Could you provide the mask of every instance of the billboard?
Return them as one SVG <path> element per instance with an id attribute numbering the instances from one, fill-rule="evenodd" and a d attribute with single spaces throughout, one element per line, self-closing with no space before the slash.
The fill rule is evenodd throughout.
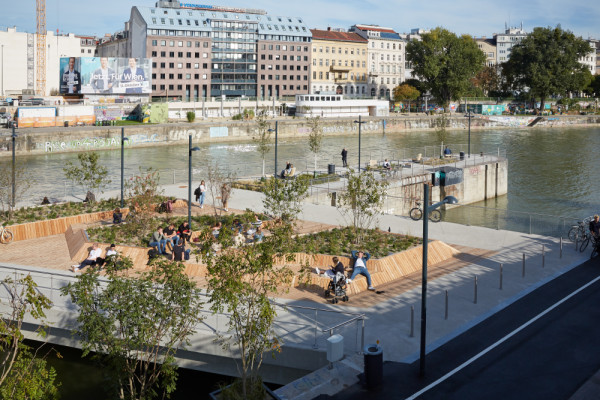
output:
<path id="1" fill-rule="evenodd" d="M 151 94 L 151 70 L 152 60 L 143 58 L 121 58 L 99 57 L 65 57 L 60 59 L 60 94 L 93 94 L 106 95 L 117 94 L 121 95 L 138 94 Z"/>

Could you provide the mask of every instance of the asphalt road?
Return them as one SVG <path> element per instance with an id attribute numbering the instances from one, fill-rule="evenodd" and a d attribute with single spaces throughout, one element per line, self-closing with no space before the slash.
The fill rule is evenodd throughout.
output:
<path id="1" fill-rule="evenodd" d="M 388 363 L 384 364 L 384 386 L 375 391 L 368 391 L 361 385 L 355 385 L 332 398 L 339 399 L 405 399 L 409 398 L 428 399 L 487 399 L 567 400 L 595 373 L 600 370 L 600 261 L 593 259 L 550 282 L 427 355 L 425 378 L 419 378 L 419 360 L 412 364 Z M 597 278 L 599 279 L 567 300 L 563 299 Z M 463 367 L 459 367 L 473 358 L 479 356 L 482 352 L 486 353 Z M 439 380 L 443 380 L 423 392 L 419 391 Z M 440 379 L 455 369 L 459 369 L 445 379 Z"/>

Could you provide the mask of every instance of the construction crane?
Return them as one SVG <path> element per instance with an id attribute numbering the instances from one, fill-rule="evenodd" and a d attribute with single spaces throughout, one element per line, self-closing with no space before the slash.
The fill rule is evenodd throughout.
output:
<path id="1" fill-rule="evenodd" d="M 36 50 L 36 94 L 40 96 L 44 96 L 46 92 L 46 17 L 46 9 L 45 0 L 36 0 L 37 27 Z"/>

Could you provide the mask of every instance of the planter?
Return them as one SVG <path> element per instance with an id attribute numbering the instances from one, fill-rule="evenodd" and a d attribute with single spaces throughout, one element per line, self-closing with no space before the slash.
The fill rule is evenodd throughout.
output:
<path id="1" fill-rule="evenodd" d="M 263 383 L 262 382 L 262 386 L 266 393 L 265 394 L 264 400 L 280 400 L 282 399 L 278 396 Z M 227 385 L 225 388 L 216 390 L 217 391 L 212 392 L 209 394 L 211 399 L 214 400 L 224 400 L 221 394 L 223 391 L 231 387 L 233 385 Z"/>

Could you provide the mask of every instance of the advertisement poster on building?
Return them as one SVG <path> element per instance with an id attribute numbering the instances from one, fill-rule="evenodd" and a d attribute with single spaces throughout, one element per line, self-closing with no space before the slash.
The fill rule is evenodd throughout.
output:
<path id="1" fill-rule="evenodd" d="M 81 94 L 81 67 L 79 58 L 74 57 L 60 58 L 60 66 L 59 70 L 61 71 L 60 84 L 60 94 Z"/>
<path id="2" fill-rule="evenodd" d="M 61 68 L 61 93 L 79 93 L 89 95 L 135 95 L 151 93 L 151 59 L 139 58 L 84 57 L 79 58 L 61 58 L 60 62 Z M 74 64 L 74 70 L 80 74 L 79 87 L 72 83 L 74 72 L 70 72 L 70 64 Z M 78 91 L 69 92 L 71 87 Z"/>

